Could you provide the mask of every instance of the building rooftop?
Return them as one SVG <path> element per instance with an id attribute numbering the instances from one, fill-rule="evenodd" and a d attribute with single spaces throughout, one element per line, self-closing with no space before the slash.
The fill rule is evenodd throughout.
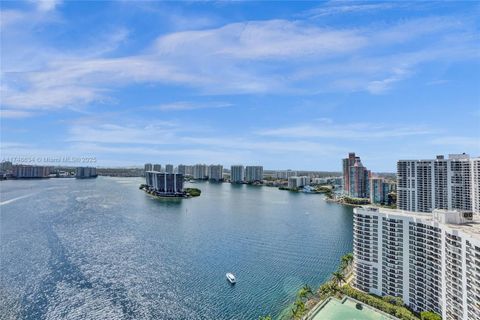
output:
<path id="1" fill-rule="evenodd" d="M 468 154 L 463 153 L 461 154 L 449 154 L 447 159 L 445 156 L 441 155 L 437 155 L 436 158 L 432 159 L 401 159 L 397 161 L 399 162 L 403 162 L 407 161 L 420 162 L 424 161 L 425 162 L 435 161 L 456 160 L 466 160 L 466 161 L 479 159 L 478 158 L 480 157 L 472 157 Z"/>
<path id="2" fill-rule="evenodd" d="M 406 217 L 423 220 L 427 222 L 434 222 L 441 223 L 452 229 L 461 231 L 470 235 L 476 238 L 480 238 L 480 214 L 473 214 L 472 212 L 460 211 L 454 210 L 456 211 L 440 210 L 436 209 L 431 213 L 414 212 L 410 211 L 396 209 L 380 208 L 373 206 L 361 206 L 368 211 L 369 211 Z"/>

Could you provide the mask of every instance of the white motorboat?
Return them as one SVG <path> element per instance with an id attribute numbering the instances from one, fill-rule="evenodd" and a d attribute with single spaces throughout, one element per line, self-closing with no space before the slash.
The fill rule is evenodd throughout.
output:
<path id="1" fill-rule="evenodd" d="M 236 279 L 234 275 L 231 273 L 226 273 L 226 277 L 228 281 L 232 284 L 235 284 L 236 283 Z"/>

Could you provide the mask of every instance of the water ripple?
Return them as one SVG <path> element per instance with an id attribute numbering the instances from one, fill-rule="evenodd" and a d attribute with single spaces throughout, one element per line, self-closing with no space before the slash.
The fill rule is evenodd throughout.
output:
<path id="1" fill-rule="evenodd" d="M 341 255 L 351 250 L 352 209 L 328 204 L 320 197 L 290 193 L 269 188 L 200 183 L 194 185 L 202 189 L 202 197 L 177 201 L 157 201 L 137 189 L 142 179 L 128 178 L 100 178 L 91 180 L 57 179 L 38 181 L 2 181 L 9 191 L 5 196 L 11 201 L 2 208 L 0 255 L 0 312 L 5 319 L 254 319 L 263 314 L 278 315 L 293 298 L 302 284 L 319 285 L 336 268 Z M 236 274 L 239 283 L 230 287 L 224 274 L 230 271 Z"/>

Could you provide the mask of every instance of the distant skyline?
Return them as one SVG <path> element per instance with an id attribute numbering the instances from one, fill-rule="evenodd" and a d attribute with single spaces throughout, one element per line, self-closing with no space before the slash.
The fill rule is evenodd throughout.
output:
<path id="1" fill-rule="evenodd" d="M 206 163 L 262 165 L 267 169 L 297 169 L 323 171 L 341 171 L 341 159 L 354 151 L 372 172 L 394 172 L 398 159 L 432 159 L 438 154 L 463 153 L 480 157 L 480 5 L 475 2 L 369 2 L 345 1 L 309 2 L 251 2 L 229 1 L 212 2 L 50 1 L 1 1 L 1 85 L 0 90 L 1 158 L 22 157 L 97 157 L 96 166 L 141 166 L 145 163 Z"/>

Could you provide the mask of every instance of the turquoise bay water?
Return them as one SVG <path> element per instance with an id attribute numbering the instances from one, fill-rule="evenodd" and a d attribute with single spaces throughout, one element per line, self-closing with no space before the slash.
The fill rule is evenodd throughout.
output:
<path id="1" fill-rule="evenodd" d="M 277 316 L 294 298 L 296 290 L 305 283 L 315 287 L 321 284 L 337 266 L 341 256 L 352 250 L 352 209 L 324 201 L 322 196 L 281 191 L 274 188 L 224 184 L 197 183 L 192 185 L 203 190 L 199 198 L 176 200 L 160 200 L 152 198 L 137 188 L 144 179 L 134 178 L 100 178 L 84 180 L 66 179 L 8 181 L 0 182 L 0 314 L 9 319 L 254 319 L 266 314 Z M 234 272 L 238 283 L 232 287 L 225 279 L 225 272 Z"/>

